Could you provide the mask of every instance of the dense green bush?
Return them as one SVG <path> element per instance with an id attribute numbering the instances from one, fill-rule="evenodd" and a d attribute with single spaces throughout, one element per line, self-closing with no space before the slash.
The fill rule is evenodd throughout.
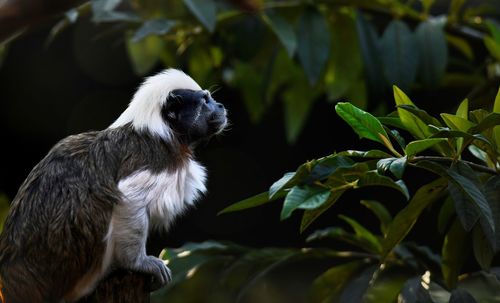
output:
<path id="1" fill-rule="evenodd" d="M 349 103 L 338 103 L 335 107 L 337 114 L 348 123 L 359 136 L 379 143 L 385 149 L 364 151 L 348 150 L 306 162 L 294 172 L 287 173 L 265 192 L 232 205 L 220 213 L 238 211 L 283 199 L 281 221 L 289 218 L 294 211 L 303 210 L 300 232 L 304 232 L 310 224 L 326 211 L 333 211 L 335 205 L 346 191 L 367 187 L 386 187 L 396 190 L 409 202 L 394 215 L 385 207 L 394 201 L 365 200 L 361 201 L 380 221 L 380 230 L 376 232 L 364 227 L 360 218 L 338 215 L 353 231 L 338 227 L 330 227 L 312 232 L 307 238 L 308 242 L 329 239 L 345 241 L 353 247 L 355 251 L 340 252 L 334 248 L 282 249 L 267 248 L 256 250 L 220 243 L 207 243 L 186 247 L 167 259 L 172 263 L 174 274 L 180 263 L 187 262 L 190 266 L 184 275 L 177 273 L 175 283 L 188 283 L 199 264 L 219 259 L 218 275 L 225 276 L 234 271 L 239 273 L 236 280 L 223 280 L 217 285 L 240 299 L 245 298 L 245 292 L 277 268 L 286 266 L 299 260 L 330 259 L 334 266 L 326 269 L 311 282 L 307 302 L 441 302 L 499 302 L 500 268 L 491 268 L 492 260 L 500 249 L 500 89 L 491 111 L 481 109 L 469 111 L 468 100 L 462 101 L 455 114 L 442 113 L 440 120 L 417 107 L 399 88 L 393 87 L 397 111 L 379 119 Z M 423 244 L 403 241 L 411 230 L 429 222 L 417 222 L 425 208 L 438 212 L 437 230 L 444 235 L 441 252 L 437 253 Z M 404 170 L 409 166 L 428 171 L 435 175 L 434 180 L 410 192 L 404 181 L 415 183 L 415 175 Z M 470 246 L 477 263 L 477 273 L 464 275 L 461 268 L 467 259 Z M 414 138 L 407 144 L 399 131 Z"/>

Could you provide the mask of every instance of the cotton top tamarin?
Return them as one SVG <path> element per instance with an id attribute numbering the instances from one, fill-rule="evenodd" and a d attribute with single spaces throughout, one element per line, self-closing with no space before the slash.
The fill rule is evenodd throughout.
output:
<path id="1" fill-rule="evenodd" d="M 91 292 L 102 277 L 116 267 L 153 275 L 152 288 L 162 287 L 171 279 L 170 271 L 160 259 L 146 254 L 145 246 L 148 234 L 152 228 L 167 229 L 174 219 L 196 201 L 205 190 L 206 170 L 193 159 L 193 148 L 198 142 L 203 141 L 222 131 L 227 124 L 226 111 L 223 105 L 213 100 L 209 91 L 203 89 L 191 78 L 179 70 L 169 69 L 147 79 L 138 89 L 128 107 L 114 123 L 105 130 L 88 132 L 67 137 L 56 144 L 34 168 L 21 186 L 13 202 L 0 239 L 0 285 L 4 303 L 26 303 L 74 301 Z"/>

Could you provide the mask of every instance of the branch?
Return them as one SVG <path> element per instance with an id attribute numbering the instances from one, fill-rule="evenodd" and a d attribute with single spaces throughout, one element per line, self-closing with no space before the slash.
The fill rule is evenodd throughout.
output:
<path id="1" fill-rule="evenodd" d="M 125 303 L 129 302 L 140 303 L 149 303 L 150 292 L 149 291 L 148 276 L 123 270 L 117 270 L 98 284 L 97 288 L 89 295 L 78 301 L 78 303 Z"/>
<path id="2" fill-rule="evenodd" d="M 0 2 L 0 43 L 6 40 L 13 35 L 26 28 L 30 27 L 48 19 L 51 17 L 59 15 L 69 9 L 77 6 L 87 1 L 84 0 L 4 0 Z"/>

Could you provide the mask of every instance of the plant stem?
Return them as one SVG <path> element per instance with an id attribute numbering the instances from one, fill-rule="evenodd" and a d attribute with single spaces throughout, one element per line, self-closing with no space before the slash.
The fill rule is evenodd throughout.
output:
<path id="1" fill-rule="evenodd" d="M 474 163 L 469 161 L 461 160 L 464 164 L 465 163 L 475 170 L 495 175 L 500 173 L 496 170 L 492 168 Z M 413 158 L 412 157 L 411 162 L 416 162 L 424 160 L 434 161 L 441 162 L 450 162 L 448 163 L 454 162 L 454 159 L 449 158 L 445 157 L 429 156 L 418 156 Z"/>

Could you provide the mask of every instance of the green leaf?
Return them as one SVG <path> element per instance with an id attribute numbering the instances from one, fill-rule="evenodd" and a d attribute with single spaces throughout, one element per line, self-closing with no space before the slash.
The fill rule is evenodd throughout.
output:
<path id="1" fill-rule="evenodd" d="M 426 124 L 422 122 L 420 118 L 409 112 L 405 109 L 399 107 L 403 105 L 408 105 L 415 106 L 413 103 L 404 92 L 400 90 L 397 86 L 393 86 L 394 96 L 395 101 L 398 108 L 397 110 L 400 118 L 401 122 L 404 126 L 412 135 L 418 139 L 424 139 L 431 135 L 429 128 Z"/>
<path id="2" fill-rule="evenodd" d="M 311 93 L 306 84 L 302 83 L 288 89 L 283 94 L 283 98 L 285 106 L 285 121 L 287 141 L 291 143 L 295 143 L 307 119 L 313 104 L 315 95 Z"/>
<path id="3" fill-rule="evenodd" d="M 381 49 L 384 74 L 389 84 L 396 85 L 404 90 L 408 90 L 415 79 L 418 65 L 418 61 L 417 42 L 413 34 L 405 23 L 395 19 L 389 23 L 382 36 L 381 41 Z"/>
<path id="4" fill-rule="evenodd" d="M 144 22 L 140 28 L 135 32 L 132 38 L 132 42 L 136 43 L 143 39 L 147 36 L 152 35 L 163 35 L 169 32 L 173 28 L 176 23 L 176 21 L 164 19 L 151 19 L 153 20 L 148 20 Z"/>
<path id="5" fill-rule="evenodd" d="M 441 234 L 444 234 L 452 218 L 454 217 L 455 213 L 453 202 L 453 201 L 450 196 L 448 196 L 445 201 L 442 205 L 438 216 L 438 229 Z"/>
<path id="6" fill-rule="evenodd" d="M 486 219 L 487 227 L 492 230 L 494 235 L 494 224 L 491 209 L 480 187 L 480 183 L 477 179 L 476 173 L 466 164 L 460 161 L 448 169 L 436 163 L 428 161 L 421 161 L 416 164 L 417 166 L 431 171 L 445 178 L 449 181 L 448 188 L 451 196 L 455 204 L 455 208 L 457 215 L 466 231 L 470 231 L 479 218 Z"/>
<path id="7" fill-rule="evenodd" d="M 381 232 L 385 235 L 388 229 L 389 224 L 392 222 L 392 217 L 388 210 L 386 209 L 384 205 L 379 202 L 375 201 L 367 200 L 362 200 L 361 203 L 363 205 L 369 209 L 373 212 L 380 222 L 380 228 Z"/>
<path id="8" fill-rule="evenodd" d="M 357 277 L 349 282 L 344 289 L 342 293 L 338 302 L 343 303 L 359 302 L 363 302 L 363 297 L 371 284 L 374 275 L 378 268 L 376 265 L 372 265 L 363 270 Z"/>
<path id="9" fill-rule="evenodd" d="M 390 178 L 379 174 L 375 171 L 368 171 L 360 177 L 357 184 L 357 188 L 368 186 L 380 186 L 389 187 L 397 190 L 404 195 L 407 200 L 409 199 L 409 194 L 408 190 L 406 186 L 402 180 L 395 182 Z"/>
<path id="10" fill-rule="evenodd" d="M 401 121 L 402 120 L 398 117 L 377 117 L 378 120 L 384 125 L 385 125 L 398 128 L 401 129 L 406 130 L 406 128 Z"/>
<path id="11" fill-rule="evenodd" d="M 471 294 L 464 289 L 458 288 L 456 289 L 455 289 L 451 292 L 451 296 L 449 302 L 450 303 L 477 303 L 477 302 Z"/>
<path id="12" fill-rule="evenodd" d="M 388 136 L 382 125 L 373 115 L 358 108 L 349 103 L 339 102 L 335 107 L 337 114 L 350 125 L 360 138 L 366 138 L 380 143 L 385 145 L 388 140 L 389 142 Z"/>
<path id="13" fill-rule="evenodd" d="M 252 208 L 271 202 L 285 196 L 285 192 L 281 192 L 274 195 L 270 197 L 267 191 L 248 198 L 233 204 L 225 208 L 218 213 L 218 215 L 231 212 L 240 211 L 246 209 Z"/>
<path id="14" fill-rule="evenodd" d="M 285 189 L 290 188 L 304 181 L 308 177 L 318 161 L 316 160 L 312 160 L 301 165 L 297 168 L 296 172 L 289 172 L 284 174 L 284 176 L 274 183 L 271 186 L 269 190 L 269 198 L 273 198 L 276 194 Z"/>
<path id="15" fill-rule="evenodd" d="M 301 233 L 306 229 L 322 214 L 337 202 L 337 201 L 347 189 L 343 188 L 341 189 L 334 189 L 325 203 L 322 204 L 320 208 L 304 211 L 304 213 L 301 222 L 300 231 Z"/>
<path id="16" fill-rule="evenodd" d="M 484 186 L 484 190 L 485 196 L 489 204 L 494 222 L 495 222 L 495 229 L 494 227 L 496 240 L 495 246 L 497 252 L 500 251 L 500 176 L 496 175 L 489 178 Z"/>
<path id="17" fill-rule="evenodd" d="M 354 261 L 347 263 L 332 267 L 323 273 L 314 280 L 311 286 L 310 293 L 310 298 L 312 303 L 332 302 L 334 298 L 338 297 L 340 293 L 345 286 L 364 265 L 364 261 Z"/>
<path id="18" fill-rule="evenodd" d="M 284 202 L 280 217 L 281 220 L 284 220 L 290 217 L 293 211 L 298 208 L 301 204 L 312 205 L 317 205 L 317 207 L 324 203 L 327 199 L 330 193 L 330 191 L 324 188 L 318 187 L 314 187 L 305 185 L 303 186 L 294 186 L 287 195 Z"/>
<path id="19" fill-rule="evenodd" d="M 471 61 L 474 60 L 474 53 L 471 46 L 467 40 L 457 36 L 446 33 L 446 39 L 449 44 L 462 53 L 465 57 Z"/>
<path id="20" fill-rule="evenodd" d="M 496 143 L 496 147 L 497 151 L 500 151 L 500 126 L 495 126 L 493 129 L 493 137 Z M 494 103 L 493 108 L 493 112 L 496 113 L 500 114 L 500 87 L 499 87 Z"/>
<path id="21" fill-rule="evenodd" d="M 484 233 L 480 226 L 481 225 L 476 225 L 473 229 L 472 233 L 473 251 L 476 260 L 483 270 L 487 270 L 491 267 L 491 263 L 495 254 L 488 241 L 487 237 Z"/>
<path id="22" fill-rule="evenodd" d="M 497 126 L 500 125 L 500 113 L 490 113 L 475 126 L 472 127 L 468 129 L 468 132 L 472 134 L 483 132 L 483 131 Z"/>
<path id="23" fill-rule="evenodd" d="M 122 0 L 91 0 L 92 12 L 92 20 L 95 22 L 116 22 L 120 21 L 129 22 L 135 22 L 140 21 L 140 17 L 134 13 L 129 11 L 117 11 L 118 6 L 121 4 Z"/>
<path id="24" fill-rule="evenodd" d="M 214 0 L 183 0 L 185 4 L 189 9 L 197 18 L 204 26 L 209 32 L 213 32 L 215 28 L 216 22 L 216 4 Z"/>
<path id="25" fill-rule="evenodd" d="M 358 35 L 361 54 L 363 61 L 364 74 L 367 83 L 368 91 L 372 94 L 376 96 L 380 95 L 383 91 L 386 84 L 384 77 L 381 77 L 383 71 L 381 59 L 381 53 L 378 41 L 379 39 L 373 24 L 365 19 L 362 12 L 358 11 L 356 15 L 356 24 Z"/>
<path id="26" fill-rule="evenodd" d="M 483 271 L 482 271 L 469 275 L 468 275 L 458 283 L 458 287 L 466 290 L 473 295 L 477 302 L 483 303 L 493 303 L 500 302 L 500 294 L 498 290 L 500 289 L 500 280 L 497 275 Z"/>
<path id="27" fill-rule="evenodd" d="M 314 7 L 309 6 L 300 17 L 297 32 L 297 45 L 298 57 L 311 84 L 316 84 L 318 81 L 322 73 L 327 62 L 330 48 L 330 33 L 327 22 L 321 13 Z"/>
<path id="28" fill-rule="evenodd" d="M 290 58 L 292 57 L 297 47 L 297 39 L 294 30 L 293 25 L 285 18 L 279 14 L 274 10 L 268 10 L 263 17 L 266 22 L 270 27 L 276 35 L 283 46 L 286 50 Z"/>
<path id="29" fill-rule="evenodd" d="M 355 22 L 353 15 L 352 10 L 338 11 L 334 10 L 332 15 L 329 20 L 331 20 L 331 39 L 332 43 L 331 54 L 327 65 L 327 69 L 325 75 L 325 88 L 327 92 L 329 100 L 335 101 L 342 97 L 346 98 L 350 101 L 360 105 L 359 107 L 364 108 L 366 91 L 364 81 L 360 81 L 362 70 L 362 62 Z"/>
<path id="30" fill-rule="evenodd" d="M 451 289 L 455 287 L 463 264 L 467 257 L 469 245 L 468 242 L 467 235 L 463 229 L 461 223 L 456 219 L 445 237 L 442 249 L 442 261 L 441 268 L 443 276 L 447 286 Z"/>
<path id="31" fill-rule="evenodd" d="M 460 104 L 458 108 L 457 107 L 456 116 L 468 120 L 468 115 L 469 109 L 468 111 L 469 105 L 469 101 L 468 99 L 464 99 Z"/>
<path id="32" fill-rule="evenodd" d="M 442 113 L 441 116 L 448 127 L 449 127 L 453 130 L 457 130 L 459 131 L 466 132 L 472 127 L 476 125 L 472 122 L 470 122 L 470 121 L 452 114 Z"/>
<path id="33" fill-rule="evenodd" d="M 364 237 L 356 235 L 346 231 L 342 228 L 338 227 L 330 227 L 325 229 L 317 230 L 309 236 L 307 237 L 306 241 L 310 242 L 327 239 L 333 239 L 345 242 L 362 249 L 368 252 L 374 252 L 377 250 L 372 243 Z"/>
<path id="34" fill-rule="evenodd" d="M 343 151 L 338 153 L 337 155 L 347 156 L 357 158 L 355 157 L 364 158 L 387 158 L 392 157 L 391 155 L 383 151 L 378 150 L 362 151 L 350 150 L 346 150 L 348 151 Z"/>
<path id="35" fill-rule="evenodd" d="M 383 258 L 385 258 L 394 248 L 397 244 L 399 244 L 410 231 L 424 209 L 433 202 L 439 199 L 445 191 L 447 182 L 444 178 L 440 178 L 418 189 L 417 191 L 406 207 L 401 210 L 394 218 L 394 219 L 390 225 L 383 241 Z"/>
<path id="36" fill-rule="evenodd" d="M 418 65 L 418 73 L 420 80 L 425 87 L 432 88 L 438 86 L 446 69 L 448 58 L 448 52 L 442 23 L 438 22 L 431 18 L 426 21 L 420 23 L 417 27 L 415 32 L 419 54 L 418 57 L 419 62 Z"/>
<path id="37" fill-rule="evenodd" d="M 382 245 L 379 239 L 372 233 L 367 229 L 360 224 L 355 220 L 351 218 L 344 215 L 339 215 L 339 218 L 343 220 L 350 225 L 353 229 L 357 237 L 366 240 L 366 243 L 369 243 L 370 248 L 369 250 L 370 252 L 378 254 L 382 252 Z"/>
<path id="38" fill-rule="evenodd" d="M 2 232 L 5 221 L 9 212 L 9 204 L 7 196 L 4 194 L 0 194 L 0 233 Z"/>
<path id="39" fill-rule="evenodd" d="M 407 157 L 411 157 L 437 144 L 442 142 L 446 142 L 447 140 L 443 138 L 433 138 L 429 139 L 418 140 L 411 142 L 407 145 L 405 149 L 405 153 Z"/>
<path id="40" fill-rule="evenodd" d="M 500 60 L 500 43 L 497 43 L 495 40 L 488 36 L 484 36 L 483 40 L 486 48 L 489 52 L 496 60 Z"/>
<path id="41" fill-rule="evenodd" d="M 416 117 L 421 120 L 424 124 L 429 125 L 433 125 L 439 127 L 443 126 L 442 125 L 438 120 L 430 115 L 424 110 L 418 108 L 414 105 L 408 104 L 404 104 L 402 105 L 398 105 L 398 108 L 401 108 L 411 113 Z"/>
<path id="42" fill-rule="evenodd" d="M 401 179 L 403 175 L 406 165 L 407 161 L 407 157 L 402 157 L 400 158 L 392 158 L 380 159 L 377 163 L 377 172 L 382 175 L 389 171 L 398 179 Z"/>
<path id="43" fill-rule="evenodd" d="M 132 65 L 134 71 L 137 75 L 142 76 L 148 73 L 159 63 L 160 55 L 163 50 L 164 43 L 159 37 L 155 36 L 149 36 L 137 42 L 133 42 L 132 39 L 127 39 L 127 48 L 128 52 Z"/>

